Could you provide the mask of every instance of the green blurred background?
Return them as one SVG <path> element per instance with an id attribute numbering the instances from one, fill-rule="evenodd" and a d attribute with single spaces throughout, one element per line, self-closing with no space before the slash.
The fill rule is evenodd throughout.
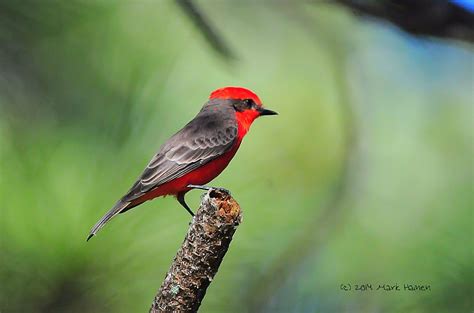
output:
<path id="1" fill-rule="evenodd" d="M 276 117 L 258 119 L 228 169 L 211 184 L 229 188 L 244 210 L 244 219 L 225 259 L 202 304 L 200 312 L 471 312 L 474 273 L 473 242 L 473 47 L 466 43 L 413 37 L 388 24 L 359 19 L 341 7 L 326 3 L 308 4 L 199 1 L 202 10 L 219 31 L 234 57 L 229 60 L 214 50 L 177 4 L 164 1 L 3 1 L 0 17 L 0 256 L 0 312 L 146 312 L 186 232 L 190 217 L 172 197 L 151 201 L 113 220 L 89 243 L 84 242 L 90 228 L 130 186 L 162 142 L 195 116 L 213 89 L 229 85 L 244 86 L 256 91 L 266 106 L 281 113 Z M 423 292 L 343 291 L 340 284 L 382 284 L 429 284 L 432 290 Z M 192 191 L 187 202 L 197 208 L 200 191 Z"/>

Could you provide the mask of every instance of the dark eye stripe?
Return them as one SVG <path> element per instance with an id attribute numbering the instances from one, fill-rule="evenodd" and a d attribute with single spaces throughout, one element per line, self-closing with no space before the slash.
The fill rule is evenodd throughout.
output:
<path id="1" fill-rule="evenodd" d="M 236 110 L 242 112 L 242 111 L 254 108 L 257 106 L 253 100 L 251 99 L 245 99 L 241 100 L 237 100 L 233 105 Z"/>
<path id="2" fill-rule="evenodd" d="M 251 99 L 245 99 L 244 102 L 247 108 L 251 108 L 255 106 L 255 104 L 253 100 Z"/>

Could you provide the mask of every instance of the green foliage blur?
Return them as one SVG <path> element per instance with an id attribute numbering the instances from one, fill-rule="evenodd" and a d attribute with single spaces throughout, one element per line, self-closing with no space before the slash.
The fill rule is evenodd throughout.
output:
<path id="1" fill-rule="evenodd" d="M 91 242 L 85 242 L 89 229 L 131 185 L 159 146 L 196 114 L 212 90 L 229 85 L 245 86 L 255 91 L 267 106 L 281 115 L 257 120 L 228 169 L 211 184 L 230 189 L 244 210 L 244 219 L 199 312 L 468 312 L 473 310 L 473 117 L 473 48 L 465 43 L 414 38 L 387 24 L 360 19 L 334 4 L 307 4 L 198 1 L 201 9 L 236 57 L 230 61 L 212 49 L 201 33 L 173 1 L 153 1 L 3 1 L 0 5 L 0 272 L 0 312 L 125 312 L 146 312 L 186 232 L 190 217 L 172 197 L 151 201 L 111 221 Z M 430 285 L 430 291 L 403 291 L 403 284 Z M 401 285 L 401 291 L 375 290 L 379 284 Z M 187 202 L 197 208 L 200 192 L 192 191 Z M 355 284 L 372 284 L 374 290 L 354 291 Z M 352 291 L 341 290 L 341 284 L 352 285 Z"/>

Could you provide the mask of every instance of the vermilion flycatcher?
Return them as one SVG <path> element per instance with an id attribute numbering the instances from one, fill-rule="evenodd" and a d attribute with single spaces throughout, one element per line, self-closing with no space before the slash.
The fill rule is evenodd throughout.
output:
<path id="1" fill-rule="evenodd" d="M 174 195 L 182 206 L 194 217 L 193 213 L 186 203 L 184 197 L 187 192 L 193 188 L 210 189 L 210 187 L 204 185 L 219 175 L 226 167 L 234 156 L 254 120 L 259 116 L 268 115 L 274 115 L 278 113 L 264 108 L 258 96 L 250 90 L 239 87 L 226 87 L 213 91 L 197 116 L 182 129 L 165 142 L 151 160 L 141 175 L 131 188 L 115 205 L 112 209 L 103 216 L 91 230 L 87 241 L 93 236 L 111 219 L 115 216 L 156 197 L 168 195 Z"/>

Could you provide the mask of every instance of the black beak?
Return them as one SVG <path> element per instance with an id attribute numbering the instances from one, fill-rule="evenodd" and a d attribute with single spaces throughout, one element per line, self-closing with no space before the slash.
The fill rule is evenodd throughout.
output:
<path id="1" fill-rule="evenodd" d="M 260 115 L 260 116 L 269 115 L 278 115 L 278 113 L 274 111 L 267 109 L 259 107 L 258 111 Z"/>

